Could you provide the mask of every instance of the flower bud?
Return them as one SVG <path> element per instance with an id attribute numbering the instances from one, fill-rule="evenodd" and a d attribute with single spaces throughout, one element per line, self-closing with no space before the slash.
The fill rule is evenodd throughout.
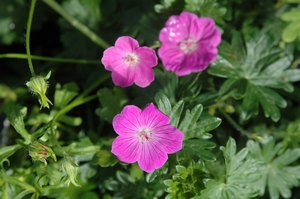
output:
<path id="1" fill-rule="evenodd" d="M 30 91 L 38 97 L 39 102 L 41 105 L 40 109 L 43 107 L 47 107 L 48 109 L 50 108 L 49 104 L 53 105 L 51 101 L 48 99 L 46 95 L 47 89 L 49 86 L 48 81 L 46 81 L 50 78 L 51 72 L 51 70 L 47 75 L 46 77 L 40 76 L 36 76 L 31 78 L 26 84 Z"/>
<path id="2" fill-rule="evenodd" d="M 66 155 L 62 163 L 62 168 L 63 174 L 67 180 L 65 182 L 68 186 L 70 182 L 74 185 L 80 187 L 80 186 L 77 182 L 77 181 L 76 177 L 78 173 L 78 165 L 77 161 L 72 158 Z"/>
<path id="3" fill-rule="evenodd" d="M 56 156 L 52 149 L 44 144 L 38 141 L 34 141 L 30 144 L 29 145 L 29 154 L 32 158 L 33 161 L 40 161 L 47 165 L 46 159 L 49 157 L 51 157 L 56 163 Z"/>

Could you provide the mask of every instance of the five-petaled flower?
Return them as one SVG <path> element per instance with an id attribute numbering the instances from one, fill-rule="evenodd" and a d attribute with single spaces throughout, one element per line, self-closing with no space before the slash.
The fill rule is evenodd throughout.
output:
<path id="1" fill-rule="evenodd" d="M 158 51 L 159 56 L 166 69 L 172 71 L 179 76 L 184 76 L 194 72 L 199 72 L 205 70 L 208 66 L 209 63 L 214 62 L 218 53 L 217 47 L 221 41 L 221 33 L 215 25 L 214 21 L 210 18 L 206 17 L 199 17 L 193 13 L 183 12 L 178 16 L 176 15 L 170 16 L 166 23 L 164 28 L 160 31 L 159 38 L 162 45 Z"/>
<path id="2" fill-rule="evenodd" d="M 101 60 L 106 70 L 112 71 L 112 79 L 115 85 L 123 87 L 131 86 L 134 82 L 137 86 L 144 87 L 148 87 L 153 80 L 154 82 L 154 72 L 152 68 L 157 65 L 157 58 L 156 54 L 154 50 L 148 47 L 139 47 L 138 41 L 128 36 L 120 36 L 116 41 L 114 46 L 109 48 L 104 51 L 103 56 Z"/>
<path id="3" fill-rule="evenodd" d="M 180 130 L 170 124 L 170 118 L 155 107 L 153 103 L 151 103 L 142 110 L 135 106 L 131 105 L 125 106 L 121 113 L 115 116 L 113 120 L 113 128 L 119 136 L 113 141 L 112 148 L 112 153 L 116 155 L 119 159 L 121 161 L 128 163 L 138 162 L 139 167 L 146 172 L 152 172 L 164 165 L 168 158 L 168 154 L 174 153 L 182 149 L 182 144 L 184 136 Z"/>

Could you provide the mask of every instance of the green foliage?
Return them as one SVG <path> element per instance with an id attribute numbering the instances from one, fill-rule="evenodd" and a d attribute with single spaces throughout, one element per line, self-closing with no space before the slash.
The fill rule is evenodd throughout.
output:
<path id="1" fill-rule="evenodd" d="M 282 39 L 286 42 L 292 42 L 298 38 L 299 42 L 300 40 L 300 24 L 299 20 L 300 16 L 300 10 L 296 10 L 296 9 L 284 13 L 281 15 L 281 19 L 289 23 L 284 29 L 282 35 Z"/>
<path id="2" fill-rule="evenodd" d="M 128 103 L 128 99 L 125 92 L 123 90 L 118 87 L 114 87 L 112 90 L 105 88 L 100 89 L 97 94 L 99 98 L 100 105 L 104 108 L 100 108 L 96 109 L 96 114 L 101 118 L 102 118 L 110 123 L 112 122 L 113 117 L 121 111 L 124 105 Z"/>
<path id="3" fill-rule="evenodd" d="M 20 198 L 97 199 L 191 199 L 260 199 L 299 198 L 300 192 L 300 149 L 300 114 L 299 110 L 300 88 L 300 51 L 299 0 L 255 0 L 251 1 L 235 0 L 84 0 L 48 0 L 36 1 L 34 12 L 28 11 L 34 1 L 16 0 L 0 0 L 0 7 L 0 198 Z M 218 57 L 207 70 L 181 77 L 165 69 L 160 60 L 154 69 L 155 79 L 146 89 L 135 86 L 124 88 L 113 85 L 110 72 L 105 70 L 100 61 L 104 49 L 114 44 L 117 38 L 124 35 L 130 36 L 138 40 L 140 46 L 152 46 L 155 51 L 160 46 L 159 33 L 170 15 L 178 15 L 183 11 L 193 12 L 200 17 L 211 17 L 222 31 L 222 42 L 218 47 Z M 142 107 L 151 102 L 156 102 L 157 107 L 170 118 L 171 124 L 184 132 L 183 148 L 175 154 L 169 154 L 166 163 L 160 168 L 151 173 L 142 172 L 137 163 L 122 163 L 111 151 L 113 141 L 117 136 L 111 124 L 114 117 L 127 105 Z M 28 67 L 24 32 L 30 30 L 30 47 L 30 52 L 36 74 L 46 74 L 43 76 L 31 76 Z M 26 27 L 29 12 L 33 15 L 31 28 Z M 36 94 L 38 99 L 31 95 Z"/>
<path id="4" fill-rule="evenodd" d="M 225 159 L 226 173 L 219 179 L 209 179 L 205 184 L 205 190 L 201 191 L 201 195 L 193 198 L 194 199 L 206 199 L 210 198 L 221 199 L 243 199 L 252 198 L 258 195 L 258 189 L 256 186 L 257 181 L 261 178 L 261 174 L 259 172 L 263 167 L 261 162 L 252 158 L 248 157 L 249 149 L 245 148 L 236 153 L 236 143 L 234 139 L 230 138 L 227 143 L 225 147 L 221 147 L 222 152 Z"/>
<path id="5" fill-rule="evenodd" d="M 292 60 L 287 56 L 280 58 L 278 54 L 282 51 L 275 46 L 271 38 L 264 34 L 259 34 L 254 38 L 246 42 L 246 50 L 239 34 L 235 34 L 232 39 L 232 44 L 230 45 L 224 41 L 220 47 L 220 55 L 216 61 L 209 70 L 209 73 L 227 79 L 222 85 L 218 93 L 220 98 L 230 93 L 236 99 L 243 99 L 242 106 L 242 112 L 240 116 L 242 120 L 246 120 L 258 114 L 259 108 L 259 103 L 262 107 L 266 117 L 270 117 L 274 121 L 278 121 L 281 116 L 279 108 L 285 108 L 287 104 L 286 100 L 274 90 L 270 88 L 282 89 L 288 92 L 293 92 L 294 88 L 291 82 L 300 81 L 300 69 L 288 69 L 292 62 Z"/>
<path id="6" fill-rule="evenodd" d="M 215 0 L 185 0 L 186 4 L 185 5 L 185 10 L 199 14 L 201 16 L 209 17 L 213 19 L 219 24 L 223 24 L 225 23 L 223 19 L 222 20 L 222 16 L 226 14 L 226 8 L 220 6 L 220 4 Z"/>
<path id="7" fill-rule="evenodd" d="M 179 199 L 190 198 L 194 196 L 196 194 L 200 193 L 200 190 L 204 188 L 204 184 L 201 178 L 205 177 L 205 173 L 203 172 L 204 166 L 204 164 L 200 162 L 195 163 L 193 161 L 191 165 L 187 167 L 180 165 L 176 165 L 176 172 L 172 177 L 172 179 L 165 180 L 164 183 L 168 188 L 165 190 L 169 193 L 166 197 L 166 199 L 170 199 L 174 198 Z"/>
<path id="8" fill-rule="evenodd" d="M 264 165 L 263 169 L 257 172 L 261 175 L 261 178 L 256 182 L 255 187 L 260 191 L 260 195 L 264 195 L 266 187 L 268 187 L 268 191 L 271 199 L 277 199 L 281 196 L 285 198 L 290 198 L 292 195 L 291 188 L 295 186 L 299 186 L 299 182 L 300 176 L 299 172 L 300 170 L 300 166 L 288 166 L 300 157 L 300 149 L 288 149 L 284 151 L 282 150 L 282 146 L 281 142 L 275 145 L 275 140 L 271 138 L 261 149 L 259 143 L 252 141 L 248 141 L 247 146 L 253 158 L 259 161 L 262 161 Z"/>

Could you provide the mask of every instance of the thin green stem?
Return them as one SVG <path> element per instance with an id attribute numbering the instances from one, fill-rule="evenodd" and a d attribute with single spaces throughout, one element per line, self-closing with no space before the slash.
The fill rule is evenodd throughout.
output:
<path id="1" fill-rule="evenodd" d="M 0 171 L 0 176 L 3 181 L 4 179 L 4 182 L 8 182 L 8 183 L 16 185 L 23 188 L 24 189 L 28 191 L 28 193 L 33 193 L 38 191 L 34 188 L 34 187 L 23 181 L 21 181 L 14 177 L 6 175 L 7 174 L 3 171 Z"/>
<path id="2" fill-rule="evenodd" d="M 94 42 L 105 49 L 109 47 L 110 47 L 110 45 L 102 39 L 95 33 L 86 26 L 64 10 L 60 5 L 53 0 L 43 0 L 45 3 L 58 13 L 68 21 L 73 26 L 85 35 Z"/>
<path id="3" fill-rule="evenodd" d="M 227 120 L 230 124 L 240 132 L 248 137 L 253 137 L 251 133 L 245 130 L 232 119 L 222 108 L 218 107 L 218 109 Z"/>
<path id="4" fill-rule="evenodd" d="M 68 105 L 58 111 L 55 115 L 50 123 L 51 127 L 51 134 L 52 140 L 57 147 L 58 147 L 59 151 L 59 153 L 63 156 L 65 156 L 66 153 L 57 140 L 55 134 L 55 128 L 54 128 L 56 120 L 61 116 L 65 114 L 69 111 L 73 109 L 75 107 L 85 103 L 89 101 L 97 98 L 97 95 L 93 95 L 81 100 L 78 100 L 74 101 Z"/>
<path id="5" fill-rule="evenodd" d="M 98 60 L 87 60 L 79 59 L 81 60 L 75 59 L 57 58 L 48 57 L 32 55 L 29 57 L 34 60 L 50 61 L 54 62 L 71 63 L 88 64 L 100 64 L 100 61 Z M 28 59 L 28 55 L 27 54 L 13 53 L 9 53 L 5 54 L 0 54 L 0 59 L 3 58 L 11 58 L 24 59 Z"/>
<path id="6" fill-rule="evenodd" d="M 54 127 L 57 119 L 61 116 L 65 114 L 77 106 L 78 106 L 94 99 L 98 98 L 98 96 L 96 95 L 94 95 L 86 97 L 90 92 L 96 88 L 110 77 L 110 75 L 108 74 L 106 75 L 105 75 L 93 84 L 88 88 L 69 104 L 63 108 L 58 111 L 54 116 L 51 122 L 51 132 L 52 138 L 55 143 L 54 143 L 59 149 L 62 154 L 65 155 L 65 153 L 63 149 L 60 145 L 56 139 L 55 135 L 55 131 Z"/>
<path id="7" fill-rule="evenodd" d="M 160 42 L 156 42 L 154 45 L 150 46 L 150 48 L 155 49 L 161 47 L 161 43 Z"/>
<path id="8" fill-rule="evenodd" d="M 71 103 L 58 111 L 55 115 L 52 120 L 52 122 L 54 122 L 61 116 L 65 114 L 71 110 L 75 107 L 80 105 L 97 98 L 97 95 L 92 95 L 94 96 L 90 96 L 82 99 L 77 99 L 75 100 Z"/>
<path id="9" fill-rule="evenodd" d="M 109 79 L 111 75 L 109 74 L 107 74 L 105 75 L 100 78 L 89 87 L 84 90 L 81 94 L 81 95 L 77 97 L 74 101 L 82 98 L 88 95 L 91 91 L 95 89 L 104 82 Z"/>
<path id="10" fill-rule="evenodd" d="M 33 76 L 34 78 L 35 74 L 31 58 L 30 49 L 30 33 L 32 22 L 36 0 L 32 0 L 31 3 L 29 14 L 27 25 L 26 34 L 26 48 L 27 58 L 29 66 L 30 71 L 32 76 Z"/>

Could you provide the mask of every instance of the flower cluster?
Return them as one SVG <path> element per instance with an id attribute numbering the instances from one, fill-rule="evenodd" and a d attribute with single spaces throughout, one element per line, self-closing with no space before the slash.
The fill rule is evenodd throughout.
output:
<path id="1" fill-rule="evenodd" d="M 118 136 L 114 141 L 112 145 L 112 153 L 116 155 L 121 161 L 128 163 L 138 162 L 141 169 L 147 172 L 152 172 L 156 169 L 162 167 L 168 158 L 168 154 L 174 153 L 181 150 L 184 136 L 182 132 L 175 127 L 170 125 L 170 118 L 159 110 L 151 103 L 142 110 L 135 106 L 131 105 L 125 106 L 121 113 L 115 116 L 113 120 L 113 127 Z M 175 15 L 170 17 L 167 21 L 164 28 L 160 31 L 159 38 L 161 42 L 161 46 L 158 50 L 158 55 L 165 69 L 173 72 L 179 76 L 183 76 L 202 71 L 206 69 L 210 63 L 214 62 L 218 53 L 217 47 L 221 41 L 221 33 L 216 26 L 212 19 L 205 17 L 199 17 L 192 13 L 186 12 L 182 12 L 179 16 Z M 115 85 L 126 87 L 135 84 L 141 87 L 148 87 L 154 79 L 154 73 L 153 68 L 157 65 L 158 59 L 154 50 L 148 47 L 140 47 L 136 40 L 128 36 L 122 36 L 117 39 L 114 46 L 107 49 L 103 52 L 102 62 L 106 70 L 112 71 L 112 79 Z"/>

